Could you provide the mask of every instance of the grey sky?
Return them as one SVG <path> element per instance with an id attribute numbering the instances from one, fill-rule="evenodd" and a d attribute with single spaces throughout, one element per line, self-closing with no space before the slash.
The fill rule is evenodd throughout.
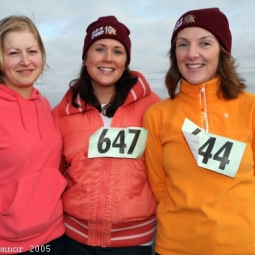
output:
<path id="1" fill-rule="evenodd" d="M 194 0 L 130 0 L 126 1 L 114 0 L 36 0 L 0 0 L 0 19 L 8 15 L 21 14 L 32 18 L 37 26 L 45 44 L 47 55 L 47 62 L 50 67 L 40 78 L 36 86 L 49 100 L 53 107 L 58 103 L 68 88 L 70 80 L 77 78 L 80 70 L 82 59 L 81 59 L 83 43 L 87 26 L 101 16 L 115 15 L 119 21 L 125 24 L 131 31 L 130 37 L 132 42 L 131 61 L 130 68 L 142 72 L 155 92 L 162 97 L 166 97 L 167 93 L 164 83 L 164 77 L 169 65 L 167 56 L 170 46 L 170 38 L 176 21 L 183 13 L 189 10 L 210 7 L 218 7 L 228 16 L 233 39 L 232 54 L 236 60 L 239 72 L 246 80 L 248 91 L 255 93 L 255 49 L 254 45 L 255 39 L 254 16 L 255 0 L 216 0 L 212 1 Z"/>

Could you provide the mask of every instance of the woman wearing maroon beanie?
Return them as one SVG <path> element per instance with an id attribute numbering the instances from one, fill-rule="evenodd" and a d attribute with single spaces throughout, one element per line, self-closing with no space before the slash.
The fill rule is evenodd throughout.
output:
<path id="1" fill-rule="evenodd" d="M 156 253 L 163 255 L 255 255 L 255 185 L 254 168 L 255 146 L 255 96 L 245 91 L 246 86 L 243 79 L 237 74 L 234 60 L 231 54 L 231 34 L 226 16 L 217 8 L 204 9 L 188 11 L 180 17 L 176 24 L 171 38 L 170 61 L 170 67 L 164 80 L 169 93 L 169 98 L 150 107 L 144 116 L 143 125 L 149 132 L 145 154 L 145 159 L 152 190 L 158 203 L 157 214 L 157 224 Z"/>
<path id="2" fill-rule="evenodd" d="M 63 171 L 69 185 L 63 195 L 64 214 L 66 229 L 66 254 L 71 255 L 83 254 L 90 255 L 94 254 L 131 255 L 151 255 L 153 241 L 155 234 L 155 219 L 156 203 L 149 185 L 143 155 L 146 142 L 147 130 L 141 128 L 143 114 L 148 107 L 161 100 L 158 96 L 152 92 L 147 82 L 141 73 L 129 70 L 131 43 L 129 36 L 130 30 L 113 16 L 100 17 L 100 18 L 88 26 L 83 49 L 80 77 L 74 81 L 64 97 L 54 110 L 54 115 L 63 137 L 65 167 Z"/>

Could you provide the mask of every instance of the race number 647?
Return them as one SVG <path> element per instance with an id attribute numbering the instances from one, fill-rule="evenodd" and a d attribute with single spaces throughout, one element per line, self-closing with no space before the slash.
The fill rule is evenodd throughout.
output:
<path id="1" fill-rule="evenodd" d="M 117 134 L 115 138 L 112 143 L 110 138 L 106 136 L 108 129 L 104 129 L 100 136 L 97 144 L 97 148 L 100 153 L 104 153 L 108 152 L 111 147 L 114 148 L 119 148 L 119 153 L 123 154 L 125 153 L 125 149 L 127 146 L 127 144 L 125 142 L 125 134 L 124 130 L 120 130 Z M 128 132 L 132 134 L 133 134 L 133 139 L 129 148 L 128 149 L 127 154 L 132 154 L 135 147 L 137 143 L 141 130 L 133 129 L 129 129 Z"/>

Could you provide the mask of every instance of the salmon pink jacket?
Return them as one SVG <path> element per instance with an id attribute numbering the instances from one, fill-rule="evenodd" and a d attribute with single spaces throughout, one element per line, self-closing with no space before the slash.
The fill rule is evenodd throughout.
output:
<path id="1" fill-rule="evenodd" d="M 66 181 L 59 171 L 59 167 L 61 159 L 62 147 L 61 135 L 58 128 L 55 124 L 48 101 L 34 88 L 29 99 L 24 98 L 7 86 L 0 84 L 0 162 L 0 254 L 13 254 L 19 252 L 25 252 L 31 250 L 36 246 L 45 244 L 63 235 L 64 231 L 63 210 L 61 196 L 66 186 Z"/>
<path id="2" fill-rule="evenodd" d="M 65 216 L 66 234 L 77 241 L 91 246 L 114 247 L 134 246 L 143 244 L 153 240 L 155 228 L 155 219 L 156 203 L 147 179 L 147 174 L 143 157 L 134 159 L 108 157 L 88 158 L 88 144 L 90 136 L 96 131 L 103 126 L 103 121 L 98 110 L 91 106 L 87 107 L 85 114 L 79 109 L 73 107 L 69 102 L 67 93 L 59 104 L 54 108 L 53 112 L 55 119 L 58 124 L 62 134 L 64 145 L 64 154 L 65 160 L 68 166 L 64 173 L 68 182 L 68 186 L 63 196 L 63 201 Z M 139 72 L 132 72 L 132 74 L 138 77 L 138 81 L 131 90 L 122 106 L 116 112 L 112 120 L 111 127 L 127 128 L 130 127 L 141 127 L 143 115 L 147 108 L 153 104 L 161 100 L 156 94 L 152 92 L 145 78 Z"/>

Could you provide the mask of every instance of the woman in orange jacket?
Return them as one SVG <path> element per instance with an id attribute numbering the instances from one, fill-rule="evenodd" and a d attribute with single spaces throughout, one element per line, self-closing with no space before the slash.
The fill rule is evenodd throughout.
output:
<path id="1" fill-rule="evenodd" d="M 246 86 L 243 79 L 238 76 L 231 52 L 232 39 L 227 18 L 218 8 L 209 8 L 189 11 L 181 16 L 177 22 L 172 35 L 170 53 L 169 51 L 171 65 L 165 79 L 170 98 L 154 105 L 145 113 L 143 125 L 149 132 L 145 154 L 149 180 L 158 205 L 157 212 L 157 227 L 156 250 L 157 254 L 166 255 L 250 255 L 255 254 L 255 181 L 254 172 L 255 142 L 254 138 L 255 130 L 255 96 L 244 90 Z"/>
<path id="2" fill-rule="evenodd" d="M 143 114 L 148 107 L 161 100 L 158 96 L 152 92 L 145 78 L 140 73 L 129 70 L 131 43 L 129 36 L 130 30 L 113 16 L 101 17 L 88 26 L 84 43 L 80 76 L 72 85 L 60 103 L 54 110 L 54 115 L 62 134 L 64 145 L 64 158 L 67 166 L 64 173 L 68 182 L 68 186 L 63 196 L 66 230 L 66 254 L 107 254 L 118 255 L 131 254 L 151 255 L 151 248 L 154 237 L 156 204 L 147 177 L 143 154 L 146 142 L 147 130 L 141 128 Z"/>

